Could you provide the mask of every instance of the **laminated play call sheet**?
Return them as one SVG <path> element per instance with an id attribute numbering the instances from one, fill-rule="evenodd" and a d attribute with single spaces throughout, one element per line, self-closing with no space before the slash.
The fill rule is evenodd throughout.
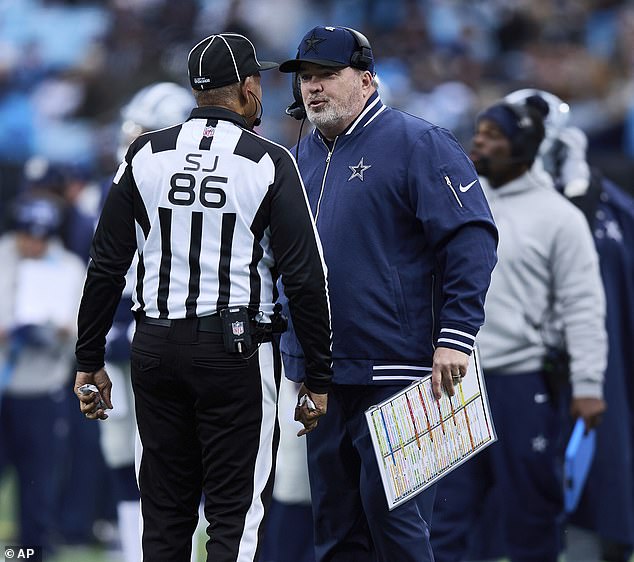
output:
<path id="1" fill-rule="evenodd" d="M 433 396 L 430 375 L 405 388 L 386 400 L 368 409 L 366 416 L 388 504 L 390 510 L 414 496 L 494 442 L 496 438 L 480 367 L 478 354 L 476 348 L 472 354 L 466 376 L 455 387 L 455 395 L 450 398 L 444 389 L 442 398 L 438 400 Z"/>

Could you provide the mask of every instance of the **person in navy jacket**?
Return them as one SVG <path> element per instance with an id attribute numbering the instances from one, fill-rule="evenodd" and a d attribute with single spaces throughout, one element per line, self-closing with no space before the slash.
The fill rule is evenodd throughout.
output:
<path id="1" fill-rule="evenodd" d="M 497 231 L 473 165 L 451 133 L 428 122 L 384 105 L 379 95 L 371 47 L 366 37 L 350 28 L 318 26 L 308 32 L 299 44 L 296 58 L 284 62 L 279 70 L 293 74 L 296 103 L 287 111 L 295 117 L 306 117 L 316 128 L 299 142 L 295 152 L 322 244 L 328 273 L 333 333 L 333 383 L 327 414 L 307 437 L 308 459 L 315 528 L 316 561 L 371 560 L 408 562 L 433 560 L 429 538 L 429 525 L 435 492 L 432 488 L 389 512 L 364 415 L 365 410 L 414 381 L 431 373 L 435 395 L 440 397 L 442 385 L 453 396 L 453 381 L 464 376 L 479 328 L 484 322 L 483 304 L 496 258 Z M 291 328 L 281 339 L 287 378 L 302 382 L 305 373 L 302 352 Z"/>

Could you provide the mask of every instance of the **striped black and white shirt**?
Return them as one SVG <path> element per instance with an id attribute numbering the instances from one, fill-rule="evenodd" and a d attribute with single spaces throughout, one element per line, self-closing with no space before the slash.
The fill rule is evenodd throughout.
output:
<path id="1" fill-rule="evenodd" d="M 141 135 L 130 147 L 115 176 L 93 240 L 89 268 L 79 316 L 78 369 L 91 372 L 102 366 L 105 340 L 133 255 L 138 254 L 137 278 L 133 309 L 150 317 L 174 319 L 207 316 L 229 306 L 247 306 L 253 316 L 268 322 L 276 299 L 276 276 L 281 275 L 296 331 L 302 333 L 307 362 L 308 385 L 317 392 L 330 378 L 330 320 L 325 268 L 320 245 L 295 161 L 286 149 L 251 132 L 240 115 L 219 107 L 195 108 L 184 124 Z"/>

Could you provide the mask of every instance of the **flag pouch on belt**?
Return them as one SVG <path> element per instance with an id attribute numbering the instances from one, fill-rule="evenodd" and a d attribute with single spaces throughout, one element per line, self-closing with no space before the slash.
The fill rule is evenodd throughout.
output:
<path id="1" fill-rule="evenodd" d="M 222 321 L 223 333 L 223 337 L 225 349 L 228 353 L 242 353 L 249 350 L 252 342 L 251 337 L 251 321 L 246 306 L 228 308 L 221 310 L 219 314 Z"/>

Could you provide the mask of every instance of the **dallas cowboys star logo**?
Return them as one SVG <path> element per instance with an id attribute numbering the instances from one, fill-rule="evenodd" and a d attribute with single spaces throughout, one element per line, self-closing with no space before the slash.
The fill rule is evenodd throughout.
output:
<path id="1" fill-rule="evenodd" d="M 362 181 L 364 181 L 364 172 L 373 166 L 369 165 L 365 165 L 362 157 L 359 162 L 355 167 L 351 165 L 347 167 L 353 172 L 347 181 L 350 181 L 355 178 L 359 178 Z"/>
<path id="2" fill-rule="evenodd" d="M 308 46 L 305 50 L 305 54 L 309 53 L 312 49 L 317 55 L 317 47 L 321 42 L 325 41 L 325 39 L 317 37 L 313 29 L 312 35 L 303 42 Z"/>
<path id="3" fill-rule="evenodd" d="M 531 443 L 533 451 L 539 453 L 544 452 L 548 445 L 548 440 L 541 434 L 531 439 Z"/>
<path id="4" fill-rule="evenodd" d="M 609 238 L 614 240 L 618 242 L 622 242 L 623 236 L 620 228 L 618 222 L 611 220 L 605 221 L 605 235 Z"/>

